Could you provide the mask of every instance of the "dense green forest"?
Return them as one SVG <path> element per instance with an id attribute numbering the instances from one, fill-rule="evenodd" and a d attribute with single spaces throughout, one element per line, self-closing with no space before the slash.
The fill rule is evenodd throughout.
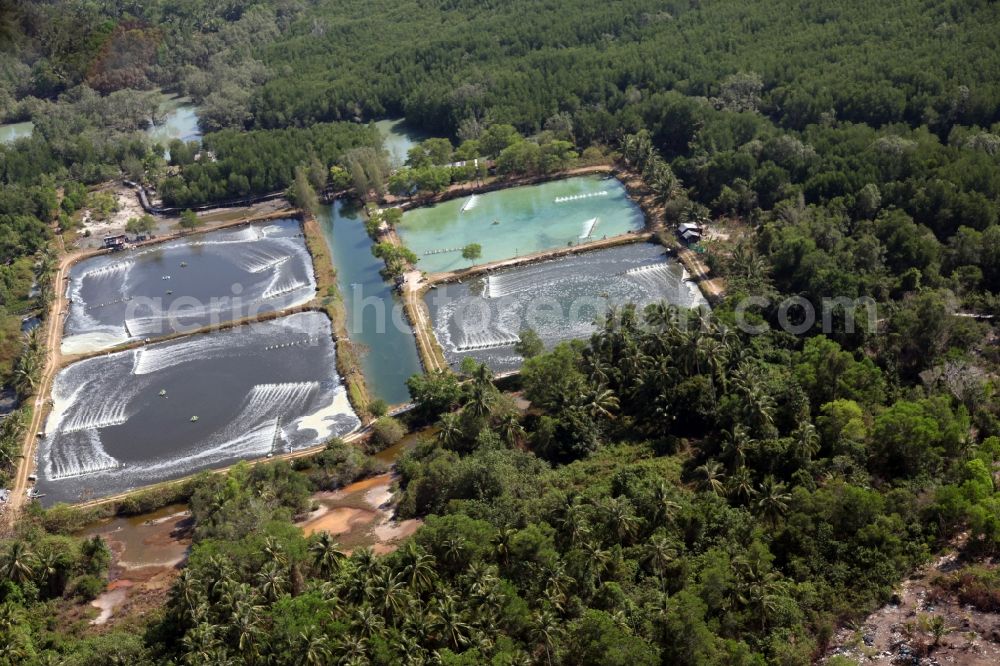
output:
<path id="1" fill-rule="evenodd" d="M 613 158 L 644 178 L 667 220 L 725 220 L 741 231 L 728 246 L 710 247 L 705 258 L 727 282 L 727 298 L 700 319 L 662 306 L 611 311 L 593 339 L 530 355 L 518 385 L 532 407 L 524 412 L 478 368 L 412 378 L 413 426 L 436 425 L 437 432 L 400 460 L 400 515 L 425 517 L 425 526 L 400 551 L 382 558 L 360 549 L 347 558 L 328 537 L 305 538 L 290 522 L 315 488 L 335 486 L 372 468 L 335 442 L 325 460 L 297 475 L 281 463 L 199 480 L 192 492 L 196 546 L 164 609 L 97 638 L 80 629 L 64 637 L 48 620 L 53 610 L 96 595 L 107 569 L 99 544 L 67 538 L 61 510 L 33 517 L 0 546 L 0 663 L 63 663 L 494 664 L 806 664 L 820 654 L 836 627 L 885 602 L 907 574 L 967 530 L 969 558 L 995 557 L 1000 549 L 1000 417 L 995 380 L 1000 365 L 992 316 L 1000 315 L 1000 6 L 995 2 L 689 1 L 474 2 L 463 0 L 246 0 L 133 2 L 62 0 L 42 3 L 0 2 L 0 119 L 35 121 L 34 136 L 0 148 L 0 374 L 28 395 L 40 366 L 38 341 L 16 330 L 31 283 L 51 266 L 50 240 L 82 204 L 82 187 L 125 175 L 159 185 L 166 202 L 187 205 L 298 185 L 355 187 L 359 194 L 433 192 L 474 175 L 443 166 L 450 160 L 492 156 L 500 176 L 555 171 L 582 157 Z M 161 86 L 190 95 L 199 103 L 205 150 L 172 145 L 169 166 L 139 133 L 152 112 L 147 91 Z M 824 333 L 820 321 L 798 337 L 778 331 L 781 298 L 872 298 L 878 318 L 851 331 L 839 313 Z M 435 137 L 410 154 L 407 167 L 391 175 L 367 121 L 398 114 Z M 750 316 L 772 330 L 749 336 L 736 326 L 738 304 L 748 294 L 769 299 Z M 0 431 L 0 466 L 10 466 L 24 425 L 21 413 Z"/>

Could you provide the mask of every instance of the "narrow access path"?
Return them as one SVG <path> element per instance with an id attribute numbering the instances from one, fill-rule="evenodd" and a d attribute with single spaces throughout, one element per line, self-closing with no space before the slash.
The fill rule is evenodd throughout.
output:
<path id="1" fill-rule="evenodd" d="M 724 290 L 720 284 L 720 280 L 711 278 L 709 269 L 695 252 L 685 247 L 679 247 L 677 251 L 677 256 L 699 286 L 707 299 L 714 302 L 722 298 L 724 294 Z"/>
<path id="2" fill-rule="evenodd" d="M 40 431 L 46 414 L 45 403 L 51 389 L 52 381 L 61 361 L 61 327 L 66 304 L 64 283 L 67 271 L 78 260 L 90 254 L 98 254 L 93 251 L 79 251 L 63 256 L 53 279 L 55 295 L 48 316 L 45 329 L 46 361 L 40 380 L 36 388 L 32 406 L 32 416 L 22 447 L 22 454 L 8 500 L 4 508 L 3 521 L 11 531 L 15 524 L 17 517 L 27 498 L 28 480 L 33 468 L 37 435 Z"/>
<path id="3" fill-rule="evenodd" d="M 418 346 L 418 351 L 422 359 L 427 372 L 446 369 L 448 365 L 442 358 L 437 346 L 432 325 L 425 310 L 425 306 L 420 296 L 421 292 L 421 281 L 422 277 L 419 271 L 414 270 L 405 273 L 402 288 L 405 305 L 411 316 L 414 333 Z"/>

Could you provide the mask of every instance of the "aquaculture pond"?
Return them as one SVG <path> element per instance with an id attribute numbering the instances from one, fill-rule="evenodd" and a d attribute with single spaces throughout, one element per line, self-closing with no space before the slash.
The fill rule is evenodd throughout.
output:
<path id="1" fill-rule="evenodd" d="M 155 142 L 160 142 L 165 148 L 171 140 L 176 139 L 186 142 L 201 140 L 202 134 L 198 121 L 197 108 L 187 97 L 164 95 L 158 110 L 158 119 L 146 131 L 147 136 Z"/>
<path id="2" fill-rule="evenodd" d="M 31 137 L 34 129 L 34 124 L 29 121 L 24 122 L 14 123 L 0 125 L 0 143 L 11 143 L 21 138 Z"/>
<path id="3" fill-rule="evenodd" d="M 537 185 L 516 187 L 458 199 L 406 212 L 397 228 L 402 240 L 418 257 L 418 269 L 433 273 L 467 267 L 471 263 L 462 258 L 461 249 L 471 243 L 479 243 L 483 253 L 476 263 L 485 263 L 640 230 L 645 225 L 642 210 L 629 197 L 623 185 L 613 176 L 590 175 L 549 182 Z"/>
<path id="4" fill-rule="evenodd" d="M 133 339 L 152 338 L 297 305 L 312 299 L 316 289 L 311 259 L 298 220 L 280 220 L 205 233 L 88 259 L 73 266 L 67 291 L 71 304 L 65 325 L 62 352 L 71 353 L 99 350 Z"/>
<path id="5" fill-rule="evenodd" d="M 383 139 L 383 146 L 388 153 L 391 165 L 397 169 L 405 163 L 409 150 L 427 137 L 422 133 L 406 124 L 405 119 L 385 119 L 374 122 Z"/>
<path id="6" fill-rule="evenodd" d="M 663 246 L 651 243 L 636 243 L 551 260 L 523 267 L 503 270 L 459 283 L 443 284 L 428 291 L 424 298 L 431 313 L 435 334 L 450 364 L 457 366 L 465 356 L 471 356 L 500 372 L 518 368 L 523 360 L 514 349 L 524 328 L 532 328 L 549 348 L 561 340 L 587 337 L 596 330 L 596 323 L 610 307 L 632 302 L 641 307 L 654 302 L 663 301 L 689 308 L 707 305 L 696 284 L 687 280 L 683 266 L 665 254 Z"/>
<path id="7" fill-rule="evenodd" d="M 360 207 L 338 199 L 333 205 L 322 207 L 317 217 L 331 251 L 340 290 L 344 298 L 347 316 L 348 334 L 358 353 L 369 391 L 391 404 L 408 403 L 409 395 L 405 382 L 412 375 L 422 372 L 412 331 L 402 311 L 402 305 L 392 286 L 383 279 L 379 272 L 385 265 L 370 252 L 372 242 L 365 231 Z"/>
<path id="8" fill-rule="evenodd" d="M 335 369 L 335 352 L 330 322 L 323 313 L 307 312 L 255 324 L 155 344 L 76 362 L 58 373 L 52 392 L 53 405 L 38 452 L 38 488 L 44 504 L 112 495 L 144 485 L 251 458 L 304 448 L 350 432 L 360 425 Z"/>

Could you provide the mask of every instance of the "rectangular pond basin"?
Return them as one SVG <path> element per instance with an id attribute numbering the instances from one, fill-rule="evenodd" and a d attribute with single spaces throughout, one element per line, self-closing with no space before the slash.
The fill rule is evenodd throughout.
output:
<path id="1" fill-rule="evenodd" d="M 52 394 L 53 404 L 38 451 L 38 489 L 46 506 L 58 501 L 72 502 L 120 493 L 137 487 L 252 458 L 304 448 L 350 432 L 359 425 L 335 368 L 335 350 L 329 318 L 323 313 L 304 312 L 269 321 L 150 345 L 79 361 L 57 373 Z"/>
<path id="2" fill-rule="evenodd" d="M 667 256 L 662 246 L 651 243 L 635 243 L 561 258 L 475 277 L 462 283 L 443 284 L 426 292 L 425 301 L 431 314 L 435 334 L 450 364 L 456 368 L 465 356 L 470 356 L 500 372 L 518 369 L 523 360 L 514 349 L 521 331 L 528 327 L 535 330 L 549 349 L 562 340 L 588 338 L 596 329 L 596 323 L 610 307 L 632 302 L 641 308 L 651 303 L 662 301 L 689 308 L 707 305 L 699 289 L 676 260 Z"/>
<path id="3" fill-rule="evenodd" d="M 130 340 L 154 338 L 299 305 L 313 298 L 316 288 L 312 264 L 298 220 L 281 220 L 198 234 L 172 241 L 96 257 L 78 263 L 71 269 L 68 296 L 71 302 L 62 340 L 62 353 L 79 353 L 104 349 Z"/>
<path id="4" fill-rule="evenodd" d="M 407 211 L 397 229 L 403 243 L 418 256 L 418 269 L 431 273 L 467 268 L 471 262 L 462 258 L 462 248 L 471 243 L 481 244 L 483 254 L 476 263 L 486 263 L 638 231 L 645 225 L 642 210 L 631 200 L 621 182 L 612 176 L 587 175 L 535 185 L 515 187 L 453 200 Z"/>

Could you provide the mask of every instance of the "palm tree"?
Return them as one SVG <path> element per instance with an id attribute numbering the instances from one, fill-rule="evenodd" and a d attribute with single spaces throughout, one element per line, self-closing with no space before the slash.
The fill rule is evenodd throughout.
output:
<path id="1" fill-rule="evenodd" d="M 724 486 L 723 480 L 724 476 L 723 468 L 721 464 L 714 460 L 709 460 L 694 470 L 697 480 L 697 486 L 699 490 L 713 493 L 717 495 L 722 493 Z"/>
<path id="2" fill-rule="evenodd" d="M 264 539 L 263 551 L 268 557 L 269 561 L 283 566 L 287 564 L 288 558 L 283 545 L 275 537 L 269 536 Z"/>
<path id="3" fill-rule="evenodd" d="M 441 545 L 443 549 L 443 558 L 446 563 L 452 566 L 457 566 L 463 561 L 466 549 L 466 542 L 464 538 L 460 536 L 453 536 L 444 540 Z"/>
<path id="4" fill-rule="evenodd" d="M 799 459 L 806 462 L 810 461 L 820 448 L 820 438 L 814 425 L 804 419 L 792 434 L 794 455 Z"/>
<path id="5" fill-rule="evenodd" d="M 560 631 L 560 625 L 556 616 L 548 610 L 542 610 L 536 612 L 533 617 L 532 629 L 535 639 L 540 643 L 544 650 L 547 664 L 552 664 L 552 651 Z"/>
<path id="6" fill-rule="evenodd" d="M 665 483 L 661 481 L 653 488 L 653 506 L 652 521 L 654 526 L 659 527 L 663 526 L 672 521 L 673 517 L 680 508 L 680 505 L 672 499 L 673 494 L 669 486 Z"/>
<path id="7" fill-rule="evenodd" d="M 498 528 L 497 532 L 490 542 L 493 547 L 494 556 L 500 564 L 505 564 L 509 561 L 511 542 L 517 531 L 512 527 L 505 525 Z"/>
<path id="8" fill-rule="evenodd" d="M 733 472 L 727 482 L 727 493 L 730 498 L 742 503 L 747 504 L 756 496 L 757 492 L 754 487 L 753 480 L 749 471 L 745 466 L 741 465 Z"/>
<path id="9" fill-rule="evenodd" d="M 379 576 L 374 583 L 375 596 L 380 602 L 383 616 L 395 625 L 395 619 L 399 617 L 412 600 L 406 590 L 406 582 L 402 572 L 392 572 L 386 571 Z"/>
<path id="10" fill-rule="evenodd" d="M 435 559 L 413 540 L 409 540 L 400 552 L 400 561 L 402 565 L 404 576 L 409 587 L 418 593 L 432 589 L 436 580 Z"/>
<path id="11" fill-rule="evenodd" d="M 458 649 L 465 644 L 471 631 L 471 626 L 463 620 L 452 596 L 447 593 L 436 598 L 430 617 L 429 627 L 438 637 L 440 641 L 454 649 Z"/>
<path id="12" fill-rule="evenodd" d="M 582 405 L 592 418 L 614 419 L 614 412 L 619 409 L 619 401 L 612 390 L 598 387 L 584 396 Z"/>
<path id="13" fill-rule="evenodd" d="M 200 664 L 213 663 L 213 656 L 221 645 L 217 637 L 217 628 L 206 622 L 200 622 L 185 633 L 181 641 L 184 651 L 183 659 L 186 664 L 196 665 Z"/>
<path id="14" fill-rule="evenodd" d="M 632 504 L 626 497 L 608 498 L 605 504 L 605 510 L 611 527 L 620 542 L 626 545 L 630 543 L 638 532 L 640 525 L 640 519 L 635 516 Z"/>
<path id="15" fill-rule="evenodd" d="M 503 441 L 509 446 L 513 447 L 518 445 L 526 436 L 526 432 L 521 424 L 519 416 L 516 412 L 512 411 L 507 413 L 502 417 L 498 426 L 498 431 Z"/>
<path id="16" fill-rule="evenodd" d="M 676 551 L 666 537 L 662 535 L 657 535 L 650 540 L 644 548 L 643 561 L 658 577 L 662 578 L 667 568 L 676 556 Z"/>
<path id="17" fill-rule="evenodd" d="M 587 562 L 592 567 L 598 585 L 601 584 L 603 574 L 608 565 L 611 561 L 611 556 L 610 552 L 601 548 L 600 544 L 596 541 L 589 541 L 584 544 L 583 549 L 587 556 Z"/>
<path id="18" fill-rule="evenodd" d="M 723 432 L 722 439 L 722 447 L 725 457 L 729 458 L 732 464 L 736 467 L 742 467 L 746 461 L 746 452 L 754 446 L 757 442 L 751 437 L 747 428 L 741 424 L 737 424 L 732 430 Z"/>
<path id="19" fill-rule="evenodd" d="M 791 495 L 785 491 L 785 484 L 775 481 L 774 476 L 767 475 L 761 485 L 759 493 L 760 497 L 756 505 L 759 512 L 769 524 L 774 525 L 787 511 Z"/>
<path id="20" fill-rule="evenodd" d="M 231 619 L 230 625 L 235 633 L 237 646 L 244 659 L 253 663 L 258 656 L 261 633 L 260 621 L 257 607 L 247 602 L 242 602 L 237 605 L 236 610 Z"/>
<path id="21" fill-rule="evenodd" d="M 354 619 L 352 623 L 352 631 L 358 635 L 367 638 L 371 637 L 383 628 L 384 624 L 384 619 L 370 605 L 364 605 L 355 612 Z"/>
<path id="22" fill-rule="evenodd" d="M 447 448 L 453 449 L 457 447 L 464 437 L 461 419 L 461 415 L 456 412 L 443 414 L 438 423 L 437 441 Z"/>
<path id="23" fill-rule="evenodd" d="M 285 590 L 287 583 L 287 578 L 279 565 L 276 561 L 272 561 L 265 564 L 263 568 L 257 573 L 257 579 L 261 586 L 261 591 L 265 598 L 272 603 L 282 596 Z"/>
<path id="24" fill-rule="evenodd" d="M 328 532 L 319 532 L 315 540 L 309 545 L 309 551 L 313 556 L 313 561 L 319 572 L 324 578 L 328 578 L 335 572 L 340 570 L 346 555 L 339 549 L 339 544 Z"/>
<path id="25" fill-rule="evenodd" d="M 5 578 L 17 584 L 31 580 L 37 559 L 25 541 L 17 540 L 10 544 L 0 563 L 0 569 L 3 573 Z"/>
<path id="26" fill-rule="evenodd" d="M 317 632 L 312 628 L 299 633 L 299 644 L 298 648 L 299 662 L 302 666 L 322 666 L 329 663 L 331 656 L 328 644 L 329 639 L 325 633 Z"/>

